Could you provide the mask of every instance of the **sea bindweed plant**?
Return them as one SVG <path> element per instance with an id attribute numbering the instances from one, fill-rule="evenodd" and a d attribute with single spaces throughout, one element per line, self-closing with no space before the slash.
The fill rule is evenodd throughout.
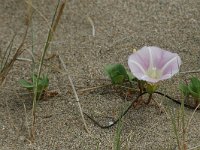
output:
<path id="1" fill-rule="evenodd" d="M 119 64 L 109 65 L 105 69 L 107 74 L 111 80 L 113 85 L 114 84 L 122 84 L 127 81 L 132 84 L 129 85 L 131 85 L 135 83 L 133 82 L 138 81 L 139 91 L 139 93 L 129 106 L 127 108 L 119 117 L 116 121 L 113 121 L 113 123 L 109 125 L 104 126 L 100 124 L 90 116 L 89 115 L 85 113 L 86 116 L 90 119 L 97 125 L 102 128 L 108 128 L 116 124 L 128 111 L 131 107 L 138 103 L 140 99 L 142 100 L 143 95 L 148 93 L 150 95 L 146 104 L 149 104 L 152 98 L 152 95 L 155 93 L 177 102 L 178 101 L 174 99 L 169 96 L 158 91 L 157 90 L 159 86 L 159 82 L 170 78 L 179 72 L 180 67 L 181 63 L 181 60 L 178 54 L 167 51 L 162 49 L 158 47 L 152 46 L 148 47 L 146 46 L 130 55 L 128 59 L 128 65 L 131 71 L 132 75 L 129 74 L 123 66 Z M 132 87 L 130 88 L 134 88 L 136 87 Z"/>
<path id="2" fill-rule="evenodd" d="M 136 88 L 131 85 L 136 81 L 140 82 L 138 83 L 139 89 L 144 91 L 139 93 L 129 106 L 123 111 L 117 119 L 108 125 L 102 125 L 92 117 L 86 113 L 83 113 L 94 122 L 94 124 L 104 129 L 112 126 L 119 123 L 117 129 L 114 146 L 114 149 L 120 149 L 121 147 L 120 143 L 121 127 L 121 120 L 122 118 L 134 104 L 140 100 L 143 95 L 149 93 L 149 98 L 147 104 L 150 102 L 154 93 L 165 97 L 177 103 L 181 104 L 180 111 L 178 111 L 178 117 L 176 118 L 176 114 L 174 110 L 170 111 L 171 118 L 174 132 L 176 136 L 178 149 L 180 150 L 182 149 L 187 150 L 187 141 L 186 134 L 190 124 L 195 112 L 200 106 L 200 81 L 198 78 L 194 77 L 190 79 L 190 83 L 186 84 L 182 83 L 179 86 L 179 88 L 186 98 L 183 100 L 179 101 L 169 96 L 165 93 L 162 93 L 157 90 L 159 86 L 159 82 L 168 79 L 172 77 L 179 72 L 181 61 L 180 57 L 175 53 L 170 52 L 154 46 L 148 47 L 145 46 L 139 50 L 130 55 L 128 59 L 128 65 L 131 71 L 132 75 L 126 70 L 124 66 L 120 64 L 114 64 L 105 66 L 105 71 L 108 76 L 111 80 L 112 84 L 117 85 L 122 85 L 124 86 L 126 82 L 131 83 L 129 88 Z M 190 96 L 196 100 L 196 107 L 191 117 L 186 126 L 185 121 L 185 116 L 184 107 L 192 108 L 187 105 L 183 101 Z M 182 135 L 180 139 L 179 131 L 181 131 Z M 178 119 L 178 124 L 175 120 Z"/>
<path id="3" fill-rule="evenodd" d="M 151 46 L 149 47 L 145 46 L 128 57 L 128 65 L 133 75 L 140 81 L 145 81 L 144 85 L 146 90 L 146 92 L 150 94 L 149 99 L 147 103 L 149 103 L 152 97 L 152 94 L 157 90 L 158 86 L 158 82 L 164 80 L 171 78 L 174 75 L 179 72 L 179 69 L 181 64 L 181 60 L 178 54 L 167 51 L 160 48 L 159 47 Z"/>

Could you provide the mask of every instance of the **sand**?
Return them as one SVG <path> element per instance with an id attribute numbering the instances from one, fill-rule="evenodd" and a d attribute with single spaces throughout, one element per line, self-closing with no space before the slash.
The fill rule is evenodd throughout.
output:
<path id="1" fill-rule="evenodd" d="M 62 18 L 50 47 L 48 56 L 57 55 L 45 62 L 44 73 L 48 73 L 50 80 L 50 85 L 49 90 L 55 90 L 59 92 L 57 96 L 38 102 L 37 110 L 36 131 L 36 139 L 34 144 L 30 144 L 28 140 L 29 129 L 31 124 L 31 111 L 32 99 L 31 94 L 19 85 L 18 79 L 28 79 L 31 73 L 31 63 L 26 61 L 17 61 L 7 77 L 4 85 L 0 91 L 0 150 L 27 150 L 31 149 L 40 150 L 95 150 L 98 146 L 100 150 L 110 150 L 113 146 L 113 142 L 116 130 L 116 126 L 109 129 L 102 129 L 95 125 L 86 117 L 86 122 L 91 133 L 89 134 L 85 131 L 74 95 L 70 92 L 71 88 L 67 77 L 57 56 L 61 56 L 65 63 L 67 68 L 67 74 L 71 76 L 77 89 L 82 89 L 103 84 L 100 79 L 106 79 L 103 69 L 106 64 L 115 63 L 122 63 L 127 68 L 127 59 L 134 49 L 139 49 L 144 46 L 157 46 L 178 53 L 182 60 L 181 72 L 192 70 L 198 70 L 200 63 L 199 59 L 200 55 L 200 32 L 199 28 L 200 4 L 199 0 L 126 0 L 122 1 L 118 0 L 84 0 L 80 1 L 76 0 L 68 0 Z M 159 96 L 153 98 L 158 101 L 163 101 L 162 106 L 166 109 L 167 113 L 160 114 L 157 108 L 153 105 L 145 106 L 139 109 L 132 108 L 123 119 L 122 139 L 122 150 L 170 150 L 178 148 L 169 113 L 170 108 L 178 111 L 180 106 L 171 101 Z M 24 1 L 18 0 L 0 0 L 0 47 L 3 52 L 15 32 L 18 33 L 14 43 L 14 49 L 19 45 L 25 29 L 25 19 L 26 5 Z M 102 94 L 102 89 L 91 92 L 86 92 L 79 95 L 81 105 L 84 111 L 90 114 L 103 123 L 109 122 L 108 116 L 117 118 L 120 108 L 128 103 L 115 92 L 109 92 Z M 39 56 L 44 45 L 48 30 L 56 5 L 56 1 L 52 0 L 33 0 L 33 5 L 38 9 L 34 13 L 33 17 L 34 45 L 35 53 Z M 178 83 L 182 80 L 194 76 L 199 77 L 200 73 L 182 73 L 167 81 L 163 81 L 161 85 L 160 90 L 176 98 L 180 97 L 180 93 L 178 89 Z M 191 148 L 199 145 L 200 134 L 200 120 L 199 111 L 197 111 L 191 123 L 188 133 L 188 147 Z M 24 53 L 19 57 L 26 58 L 31 58 L 28 50 L 31 50 L 31 29 L 30 29 L 24 49 Z M 186 109 L 186 122 L 194 110 Z M 88 18 L 94 22 L 95 34 L 93 36 L 91 23 Z M 106 80 L 105 83 L 111 83 Z M 46 17 L 46 21 L 42 18 Z M 43 17 L 38 13 L 39 11 Z"/>

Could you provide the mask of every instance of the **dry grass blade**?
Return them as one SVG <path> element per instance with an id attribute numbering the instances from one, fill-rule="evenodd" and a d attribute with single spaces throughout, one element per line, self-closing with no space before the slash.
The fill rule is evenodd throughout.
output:
<path id="1" fill-rule="evenodd" d="M 17 59 L 17 57 L 21 55 L 24 50 L 23 48 L 22 50 L 23 45 L 24 45 L 28 30 L 29 26 L 28 24 L 23 38 L 21 43 L 15 53 L 11 60 L 6 64 L 5 65 L 1 71 L 0 74 L 0 85 L 2 84 L 6 76 L 7 75 L 14 64 L 14 63 Z"/>
<path id="2" fill-rule="evenodd" d="M 95 36 L 95 28 L 93 20 L 88 16 L 87 18 L 90 23 L 92 27 L 92 34 L 94 38 Z"/>
<path id="3" fill-rule="evenodd" d="M 50 29 L 50 26 L 46 17 L 38 10 L 36 6 L 33 5 L 31 0 L 25 0 L 25 1 L 28 5 L 28 9 L 31 9 L 33 8 L 36 12 L 38 12 L 40 16 L 44 19 L 47 24 L 47 25 Z M 31 10 L 31 11 L 32 11 L 33 10 Z M 31 7 L 31 8 L 30 8 L 30 7 Z"/>
<path id="4" fill-rule="evenodd" d="M 0 65 L 0 71 L 1 73 L 3 69 L 4 71 L 4 68 L 8 61 L 10 56 L 13 44 L 16 34 L 15 33 L 12 39 L 7 47 L 5 52 L 2 58 Z"/>
<path id="5" fill-rule="evenodd" d="M 70 76 L 68 76 L 68 78 L 72 87 L 76 100 L 77 101 L 80 112 L 84 126 L 87 133 L 90 133 L 87 127 L 87 126 L 84 116 L 83 112 L 79 99 L 75 88 L 72 80 Z"/>
<path id="6" fill-rule="evenodd" d="M 74 85 L 72 80 L 70 76 L 68 74 L 68 78 L 70 82 L 71 86 L 73 90 L 73 92 L 75 96 L 76 100 L 78 104 L 78 105 L 81 115 L 84 126 L 87 133 L 90 133 L 90 131 L 88 130 L 86 122 L 84 116 L 83 112 L 79 99 Z M 61 56 L 59 56 L 60 61 L 62 64 L 62 65 L 64 69 L 66 73 L 67 71 L 66 66 Z"/>
<path id="7" fill-rule="evenodd" d="M 41 72 L 44 59 L 46 53 L 50 43 L 52 39 L 57 26 L 63 11 L 65 5 L 65 1 L 63 2 L 59 8 L 58 7 L 60 3 L 60 0 L 59 0 L 57 6 L 57 7 L 54 14 L 52 21 L 51 27 L 49 31 L 46 43 L 42 54 L 40 62 L 37 76 L 38 76 L 39 79 Z M 37 83 L 36 86 L 37 88 Z"/>
<path id="8" fill-rule="evenodd" d="M 186 127 L 186 132 L 188 130 L 190 125 L 195 113 L 200 106 L 200 104 L 198 104 L 198 105 L 193 112 L 190 118 Z"/>
<path id="9" fill-rule="evenodd" d="M 58 24 L 59 21 L 64 9 L 66 2 L 66 0 L 64 0 L 62 4 L 61 4 L 57 14 L 58 14 L 52 27 L 52 33 L 54 33 Z"/>
<path id="10" fill-rule="evenodd" d="M 181 72 L 179 73 L 181 74 L 194 73 L 199 73 L 200 72 L 200 68 L 199 70 L 194 70 Z"/>
<path id="11" fill-rule="evenodd" d="M 1 86 L 3 82 L 10 70 L 13 66 L 15 61 L 17 60 L 18 56 L 20 56 L 24 50 L 24 49 L 21 48 L 24 46 L 24 45 L 28 31 L 30 23 L 32 16 L 32 11 L 28 6 L 28 10 L 26 20 L 26 25 L 27 25 L 23 38 L 21 43 L 17 49 L 11 60 L 8 63 L 8 58 L 10 55 L 10 53 L 12 46 L 13 41 L 15 37 L 15 34 L 10 44 L 8 45 L 11 45 L 10 49 L 7 56 L 5 63 L 3 66 L 3 68 L 1 68 L 0 73 L 0 84 Z"/>

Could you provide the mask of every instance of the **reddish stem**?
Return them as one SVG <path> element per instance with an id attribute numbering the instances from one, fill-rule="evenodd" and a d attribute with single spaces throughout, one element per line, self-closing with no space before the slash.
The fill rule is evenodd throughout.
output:
<path id="1" fill-rule="evenodd" d="M 152 96 L 154 94 L 149 94 L 149 96 L 148 101 L 144 104 L 148 104 L 147 105 L 151 102 Z"/>

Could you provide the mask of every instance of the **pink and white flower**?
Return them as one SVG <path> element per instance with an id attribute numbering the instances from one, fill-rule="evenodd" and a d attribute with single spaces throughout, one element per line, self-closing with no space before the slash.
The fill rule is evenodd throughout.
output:
<path id="1" fill-rule="evenodd" d="M 130 69 L 132 73 L 138 80 L 143 80 L 152 83 L 156 83 L 156 82 L 170 78 L 175 74 L 179 72 L 179 69 L 181 64 L 181 60 L 178 54 L 169 52 L 158 47 L 151 46 L 149 47 L 145 46 L 128 57 L 128 64 Z"/>

